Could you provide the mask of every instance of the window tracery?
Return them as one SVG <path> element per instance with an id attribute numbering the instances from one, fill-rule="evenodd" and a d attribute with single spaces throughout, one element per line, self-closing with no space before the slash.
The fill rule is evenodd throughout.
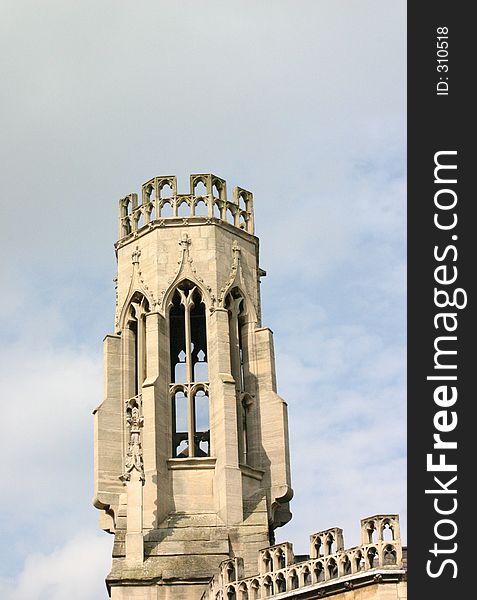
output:
<path id="1" fill-rule="evenodd" d="M 170 385 L 172 405 L 173 445 L 173 457 L 180 458 L 210 456 L 210 428 L 208 382 L 207 341 L 205 306 L 200 292 L 194 284 L 186 280 L 177 289 L 173 296 L 169 314 L 170 332 Z"/>

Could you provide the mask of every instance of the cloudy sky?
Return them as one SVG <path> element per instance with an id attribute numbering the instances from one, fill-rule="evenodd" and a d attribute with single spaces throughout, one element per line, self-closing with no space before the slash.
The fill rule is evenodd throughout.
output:
<path id="1" fill-rule="evenodd" d="M 117 231 L 117 200 L 156 174 L 177 174 L 180 191 L 186 192 L 189 173 L 212 172 L 255 193 L 257 235 L 261 237 L 261 266 L 269 272 L 262 285 L 264 322 L 275 331 L 279 392 L 288 401 L 295 496 L 292 523 L 278 532 L 278 539 L 293 541 L 296 553 L 306 552 L 309 533 L 332 526 L 344 527 L 347 546 L 358 542 L 359 518 L 378 512 L 399 512 L 405 525 L 405 8 L 404 0 L 233 0 L 225 1 L 92 0 L 3 0 L 0 6 L 0 106 L 2 291 L 0 365 L 3 415 L 0 439 L 2 461 L 0 595 L 5 600 L 106 600 L 104 578 L 109 568 L 112 537 L 97 530 L 97 513 L 92 507 L 92 409 L 102 401 L 102 337 L 113 330 L 115 261 L 113 247 Z"/>

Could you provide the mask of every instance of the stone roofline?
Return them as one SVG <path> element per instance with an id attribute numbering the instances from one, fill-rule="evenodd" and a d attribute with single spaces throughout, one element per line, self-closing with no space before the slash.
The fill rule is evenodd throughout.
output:
<path id="1" fill-rule="evenodd" d="M 216 220 L 225 222 L 254 236 L 253 194 L 242 188 L 235 186 L 231 200 L 227 198 L 226 181 L 212 174 L 191 174 L 190 179 L 190 190 L 188 194 L 177 194 L 177 176 L 158 176 L 151 179 L 142 185 L 141 201 L 139 204 L 137 193 L 132 193 L 119 200 L 119 241 L 132 237 L 143 228 L 147 228 L 150 224 L 170 219 L 181 219 L 186 220 L 200 217 L 211 222 Z"/>
<path id="2" fill-rule="evenodd" d="M 305 560 L 296 561 L 291 543 L 285 542 L 261 550 L 258 559 L 258 574 L 251 577 L 243 577 L 243 560 L 239 557 L 226 560 L 220 564 L 219 571 L 212 579 L 201 600 L 256 600 L 267 597 L 285 598 L 294 596 L 302 590 L 307 593 L 319 589 L 322 596 L 341 591 L 374 583 L 400 581 L 406 576 L 400 535 L 398 515 L 383 514 L 361 519 L 361 545 L 344 550 L 343 531 L 339 528 L 332 528 L 310 535 L 310 553 Z"/>

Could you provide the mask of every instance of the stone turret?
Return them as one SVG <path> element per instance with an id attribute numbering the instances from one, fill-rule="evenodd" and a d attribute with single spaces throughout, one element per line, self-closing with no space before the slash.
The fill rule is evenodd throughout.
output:
<path id="1" fill-rule="evenodd" d="M 104 401 L 95 411 L 95 506 L 101 510 L 101 527 L 115 535 L 112 568 L 106 582 L 113 600 L 199 599 L 223 561 L 238 561 L 233 568 L 244 578 L 255 574 L 259 551 L 273 543 L 273 530 L 289 521 L 291 496 L 286 403 L 277 395 L 272 332 L 261 323 L 260 279 L 265 273 L 259 266 L 259 243 L 254 234 L 253 195 L 237 186 L 230 201 L 227 197 L 225 181 L 209 173 L 190 176 L 190 193 L 178 194 L 175 176 L 155 177 L 143 185 L 140 204 L 136 193 L 119 201 L 119 238 L 116 244 L 117 263 L 115 331 L 104 340 Z"/>

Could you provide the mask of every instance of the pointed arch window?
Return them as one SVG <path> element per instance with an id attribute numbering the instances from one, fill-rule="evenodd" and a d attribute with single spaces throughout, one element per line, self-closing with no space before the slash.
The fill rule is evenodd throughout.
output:
<path id="1" fill-rule="evenodd" d="M 237 405 L 239 436 L 239 441 L 240 461 L 244 464 L 249 464 L 249 415 L 253 400 L 247 389 L 247 379 L 246 375 L 247 369 L 248 354 L 244 331 L 246 327 L 245 312 L 245 302 L 243 296 L 238 288 L 233 288 L 226 298 L 226 306 L 228 311 L 229 317 L 230 358 L 232 375 L 235 381 L 237 400 Z"/>
<path id="2" fill-rule="evenodd" d="M 128 308 L 125 333 L 126 349 L 126 354 L 128 361 L 126 372 L 129 373 L 127 384 L 129 389 L 128 394 L 129 397 L 137 396 L 140 392 L 146 375 L 147 365 L 146 338 L 146 316 L 149 311 L 149 305 L 147 299 L 138 292 L 133 295 Z"/>
<path id="3" fill-rule="evenodd" d="M 200 292 L 197 287 L 188 281 L 183 281 L 173 295 L 169 316 L 170 330 L 170 382 L 172 406 L 172 456 L 179 458 L 210 456 L 210 429 L 208 384 L 207 335 L 205 306 Z"/>

